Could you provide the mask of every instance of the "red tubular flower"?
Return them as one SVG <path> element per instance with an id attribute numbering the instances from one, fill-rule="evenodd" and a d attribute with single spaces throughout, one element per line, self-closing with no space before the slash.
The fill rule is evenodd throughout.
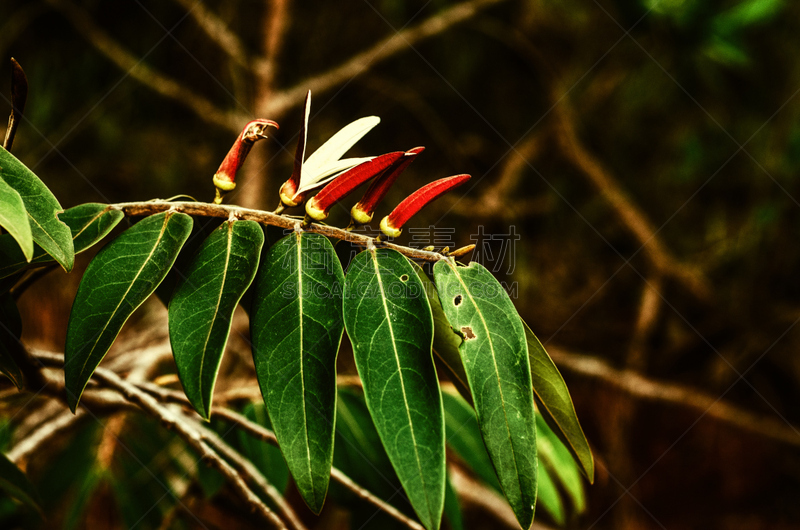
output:
<path id="1" fill-rule="evenodd" d="M 308 216 L 318 221 L 324 220 L 328 215 L 331 207 L 355 190 L 359 186 L 380 173 L 384 171 L 398 160 L 405 156 L 405 152 L 399 151 L 378 156 L 367 162 L 362 163 L 343 173 L 326 186 L 306 203 L 306 212 Z"/>
<path id="2" fill-rule="evenodd" d="M 397 237 L 401 234 L 403 225 L 413 216 L 425 206 L 437 199 L 445 193 L 456 187 L 461 185 L 471 178 L 469 174 L 463 174 L 437 180 L 424 186 L 413 193 L 404 200 L 387 216 L 383 218 L 380 224 L 381 231 L 388 237 Z"/>
<path id="3" fill-rule="evenodd" d="M 243 164 L 253 145 L 258 140 L 267 138 L 266 129 L 271 126 L 277 129 L 278 125 L 275 121 L 264 119 L 258 119 L 250 122 L 244 127 L 242 132 L 234 143 L 213 177 L 213 182 L 217 189 L 214 201 L 215 205 L 221 203 L 223 195 L 235 188 L 235 175 Z"/>
<path id="4" fill-rule="evenodd" d="M 374 180 L 362 198 L 351 210 L 351 216 L 354 222 L 358 224 L 366 224 L 371 221 L 376 207 L 385 196 L 389 189 L 403 171 L 415 160 L 417 155 L 424 151 L 425 147 L 417 147 L 406 152 L 403 157 L 399 159 Z"/>

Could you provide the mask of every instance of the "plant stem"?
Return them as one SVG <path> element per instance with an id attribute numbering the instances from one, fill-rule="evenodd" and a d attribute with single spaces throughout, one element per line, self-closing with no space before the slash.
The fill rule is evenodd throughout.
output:
<path id="1" fill-rule="evenodd" d="M 265 211 L 251 209 L 228 205 L 217 205 L 208 203 L 192 202 L 170 202 L 158 200 L 154 201 L 119 203 L 110 206 L 119 210 L 129 216 L 147 216 L 171 210 L 187 214 L 208 217 L 217 217 L 227 219 L 232 217 L 255 221 L 261 224 L 279 227 L 289 230 L 295 230 L 299 225 L 306 231 L 320 234 L 366 247 L 377 242 L 386 247 L 397 251 L 409 258 L 426 261 L 437 261 L 444 258 L 440 253 L 430 252 L 385 242 L 378 238 L 374 238 L 331 226 L 314 223 L 310 223 L 305 227 L 301 221 L 294 218 Z"/>

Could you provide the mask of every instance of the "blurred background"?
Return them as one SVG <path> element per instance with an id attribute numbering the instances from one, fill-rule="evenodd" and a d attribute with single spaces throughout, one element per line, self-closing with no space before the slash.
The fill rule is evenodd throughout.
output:
<path id="1" fill-rule="evenodd" d="M 26 71 L 30 87 L 25 120 L 17 135 L 14 153 L 47 183 L 65 208 L 85 202 L 117 202 L 187 195 L 206 201 L 213 197 L 212 175 L 245 122 L 257 117 L 278 120 L 282 128 L 255 146 L 228 202 L 272 211 L 278 203 L 277 189 L 291 172 L 304 92 L 313 90 L 308 152 L 355 118 L 377 114 L 383 122 L 350 152 L 359 157 L 420 146 L 428 148 L 394 186 L 376 220 L 422 183 L 458 173 L 471 173 L 472 181 L 417 216 L 398 242 L 418 246 L 477 246 L 474 255 L 508 286 L 519 312 L 547 347 L 566 379 L 597 462 L 596 482 L 586 488 L 586 510 L 568 517 L 567 528 L 797 528 L 800 521 L 800 355 L 800 245 L 800 119 L 800 3 L 777 0 L 349 0 L 310 3 L 281 0 L 120 0 L 4 0 L 0 5 L 0 80 L 9 78 L 8 58 L 15 57 Z M 27 343 L 61 352 L 71 302 L 87 257 L 82 257 L 71 276 L 56 271 L 24 295 L 22 307 Z M 252 372 L 248 352 L 226 363 L 229 374 Z M 140 318 L 143 331 L 162 314 L 154 309 Z M 346 207 L 332 215 L 331 224 L 346 225 Z M 1 109 L 10 110 L 7 87 L 2 90 Z"/>

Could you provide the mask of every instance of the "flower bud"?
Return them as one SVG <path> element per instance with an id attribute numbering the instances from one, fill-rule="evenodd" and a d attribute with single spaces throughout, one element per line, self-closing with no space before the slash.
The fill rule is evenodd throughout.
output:
<path id="1" fill-rule="evenodd" d="M 306 203 L 306 213 L 313 219 L 319 221 L 324 220 L 328 215 L 331 207 L 347 196 L 359 186 L 385 170 L 404 156 L 405 152 L 399 151 L 378 156 L 369 161 L 362 163 L 343 173 L 327 185 L 315 196 Z"/>
<path id="2" fill-rule="evenodd" d="M 471 178 L 470 175 L 463 174 L 437 180 L 424 186 L 413 193 L 404 200 L 387 216 L 383 218 L 380 224 L 381 230 L 386 237 L 397 237 L 402 233 L 402 228 L 407 221 L 424 207 L 452 189 L 464 183 Z"/>
<path id="3" fill-rule="evenodd" d="M 351 216 L 355 224 L 366 224 L 371 221 L 376 207 L 385 196 L 389 189 L 403 171 L 415 160 L 417 155 L 426 149 L 423 147 L 418 147 L 408 151 L 399 159 L 374 180 L 362 198 L 351 210 Z"/>
<path id="4" fill-rule="evenodd" d="M 278 124 L 272 120 L 258 119 L 250 122 L 245 126 L 242 132 L 234 143 L 213 177 L 214 184 L 217 189 L 216 197 L 213 203 L 217 204 L 221 203 L 223 195 L 236 187 L 235 180 L 236 174 L 243 164 L 253 145 L 258 140 L 267 138 L 266 131 L 269 126 L 278 128 Z"/>

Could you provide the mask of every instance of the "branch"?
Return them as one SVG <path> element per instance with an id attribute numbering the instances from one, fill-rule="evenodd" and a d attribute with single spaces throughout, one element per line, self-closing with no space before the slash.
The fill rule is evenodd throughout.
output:
<path id="1" fill-rule="evenodd" d="M 711 291 L 707 279 L 699 272 L 679 262 L 670 252 L 658 236 L 657 232 L 646 216 L 628 195 L 623 188 L 597 158 L 586 149 L 575 130 L 573 115 L 564 96 L 559 96 L 555 89 L 551 89 L 551 96 L 559 146 L 566 158 L 580 170 L 597 189 L 619 218 L 639 242 L 645 254 L 656 269 L 666 275 L 673 277 L 684 285 L 696 296 L 701 299 L 709 299 Z"/>
<path id="2" fill-rule="evenodd" d="M 407 526 L 415 530 L 423 530 L 423 527 L 403 514 L 393 507 L 358 485 L 339 469 L 332 467 L 331 477 L 340 484 L 362 499 L 373 505 Z M 251 436 L 274 446 L 279 446 L 274 432 L 250 420 L 243 415 L 229 409 L 217 407 L 212 410 L 212 416 L 230 423 L 238 427 Z M 150 383 L 137 385 L 144 391 L 164 402 L 180 404 L 184 406 L 191 406 L 188 400 L 182 392 L 166 389 Z"/>
<path id="3" fill-rule="evenodd" d="M 214 42 L 235 62 L 243 68 L 259 73 L 263 68 L 266 58 L 255 56 L 249 52 L 239 37 L 227 27 L 226 23 L 215 13 L 208 8 L 202 1 L 194 0 L 174 0 L 183 7 L 210 39 Z"/>
<path id="4" fill-rule="evenodd" d="M 228 458 L 237 463 L 247 476 L 257 482 L 258 473 L 251 477 L 250 464 L 222 441 L 216 434 L 203 430 L 198 432 L 182 417 L 159 405 L 158 401 L 191 407 L 190 402 L 182 392 L 167 389 L 151 383 L 134 384 L 122 379 L 113 372 L 104 368 L 97 368 L 94 377 L 108 387 L 123 395 L 128 401 L 158 418 L 166 425 L 174 430 L 209 462 L 220 470 L 255 508 L 263 512 L 262 507 L 252 503 L 250 495 L 254 495 L 247 485 L 239 478 L 234 469 L 210 447 L 216 447 Z M 332 478 L 358 496 L 414 530 L 424 530 L 422 526 L 407 517 L 393 507 L 359 486 L 341 471 L 334 467 L 331 473 Z M 229 409 L 217 407 L 212 410 L 212 416 L 235 425 L 252 436 L 278 447 L 277 439 L 272 431 Z M 64 362 L 63 355 L 39 350 L 32 350 L 34 357 L 47 366 L 61 368 Z M 280 506 L 283 500 L 278 493 L 278 498 L 273 500 Z M 220 469 L 220 461 L 227 466 L 228 470 Z M 302 525 L 294 514 L 292 519 Z M 236 476 L 236 480 L 230 477 L 230 472 Z M 256 496 L 255 501 L 260 502 Z M 280 528 L 285 528 L 281 523 Z"/>
<path id="5" fill-rule="evenodd" d="M 261 77 L 264 84 L 270 87 L 275 79 L 277 71 L 278 57 L 283 47 L 284 39 L 288 25 L 288 4 L 287 0 L 271 0 L 269 14 L 267 18 L 264 36 L 265 36 L 264 49 L 266 56 L 262 63 L 257 66 L 257 71 Z"/>
<path id="6" fill-rule="evenodd" d="M 52 440 L 61 436 L 61 434 L 69 430 L 86 416 L 81 409 L 74 414 L 63 413 L 57 418 L 47 421 L 25 437 L 7 453 L 8 458 L 12 461 L 18 464 L 27 460 L 29 456 L 36 452 L 43 446 L 47 444 Z"/>
<path id="7" fill-rule="evenodd" d="M 467 217 L 520 219 L 526 216 L 539 215 L 552 208 L 552 201 L 548 195 L 541 198 L 521 199 L 512 196 L 524 173 L 530 166 L 530 160 L 536 157 L 542 148 L 543 134 L 537 133 L 509 152 L 502 165 L 499 178 L 477 199 L 460 199 L 454 201 L 453 208 L 454 212 Z"/>
<path id="8" fill-rule="evenodd" d="M 423 40 L 441 33 L 453 26 L 474 16 L 481 10 L 506 0 L 469 0 L 446 9 L 414 27 L 402 30 L 376 44 L 369 49 L 354 56 L 338 66 L 326 72 L 306 79 L 287 89 L 275 94 L 269 105 L 264 110 L 265 115 L 279 116 L 290 108 L 302 102 L 308 90 L 318 93 L 332 88 L 358 75 L 367 69 Z"/>
<path id="9" fill-rule="evenodd" d="M 249 477 L 261 492 L 272 500 L 279 508 L 281 513 L 291 524 L 296 530 L 307 530 L 295 512 L 276 488 L 268 482 L 261 472 L 248 460 L 227 444 L 214 432 L 204 426 L 196 426 L 203 440 L 207 443 L 218 453 L 233 464 L 236 469 L 243 475 Z"/>
<path id="10" fill-rule="evenodd" d="M 249 487 L 232 466 L 212 449 L 202 435 L 189 425 L 178 415 L 163 406 L 154 398 L 131 383 L 126 381 L 113 372 L 103 368 L 97 368 L 94 373 L 95 380 L 118 392 L 130 402 L 137 405 L 146 412 L 159 419 L 163 425 L 173 430 L 190 446 L 198 452 L 205 463 L 218 469 L 234 488 L 250 506 L 252 510 L 258 513 L 266 520 L 280 529 L 289 530 L 283 522 Z M 37 359 L 50 366 L 63 367 L 63 355 L 35 350 L 34 354 Z"/>
<path id="11" fill-rule="evenodd" d="M 663 284 L 661 276 L 656 276 L 649 280 L 645 278 L 638 315 L 626 360 L 626 368 L 637 371 L 642 371 L 646 366 L 647 344 L 655 328 L 662 303 L 662 299 L 660 294 Z"/>
<path id="12" fill-rule="evenodd" d="M 300 220 L 287 216 L 264 211 L 226 205 L 218 205 L 196 202 L 171 202 L 156 200 L 157 201 L 118 203 L 110 207 L 123 211 L 127 216 L 144 216 L 156 214 L 169 210 L 200 216 L 224 218 L 235 218 L 255 221 L 262 224 L 279 227 L 289 230 L 298 230 L 302 224 Z M 384 242 L 377 243 L 374 238 L 348 231 L 343 229 L 321 224 L 313 223 L 301 229 L 306 231 L 320 234 L 366 247 L 373 245 L 393 249 L 412 259 L 428 261 L 437 261 L 445 258 L 442 254 L 435 252 L 430 252 Z"/>
<path id="13" fill-rule="evenodd" d="M 555 347 L 549 347 L 549 353 L 558 366 L 574 373 L 603 381 L 634 396 L 654 401 L 678 405 L 695 409 L 709 416 L 747 431 L 781 442 L 800 447 L 800 430 L 795 426 L 783 423 L 775 419 L 758 415 L 698 390 L 683 385 L 658 381 L 644 377 L 630 370 L 619 370 L 612 367 L 604 361 L 594 357 L 580 354 L 571 353 Z"/>
<path id="14" fill-rule="evenodd" d="M 200 118 L 212 124 L 221 126 L 237 133 L 241 131 L 242 124 L 247 121 L 248 117 L 232 112 L 223 111 L 207 99 L 193 92 L 173 79 L 149 67 L 94 23 L 86 11 L 68 0 L 46 0 L 49 4 L 60 12 L 72 25 L 77 32 L 82 36 L 96 49 L 129 75 L 144 85 L 165 97 L 170 98 L 182 104 L 191 110 Z"/>

